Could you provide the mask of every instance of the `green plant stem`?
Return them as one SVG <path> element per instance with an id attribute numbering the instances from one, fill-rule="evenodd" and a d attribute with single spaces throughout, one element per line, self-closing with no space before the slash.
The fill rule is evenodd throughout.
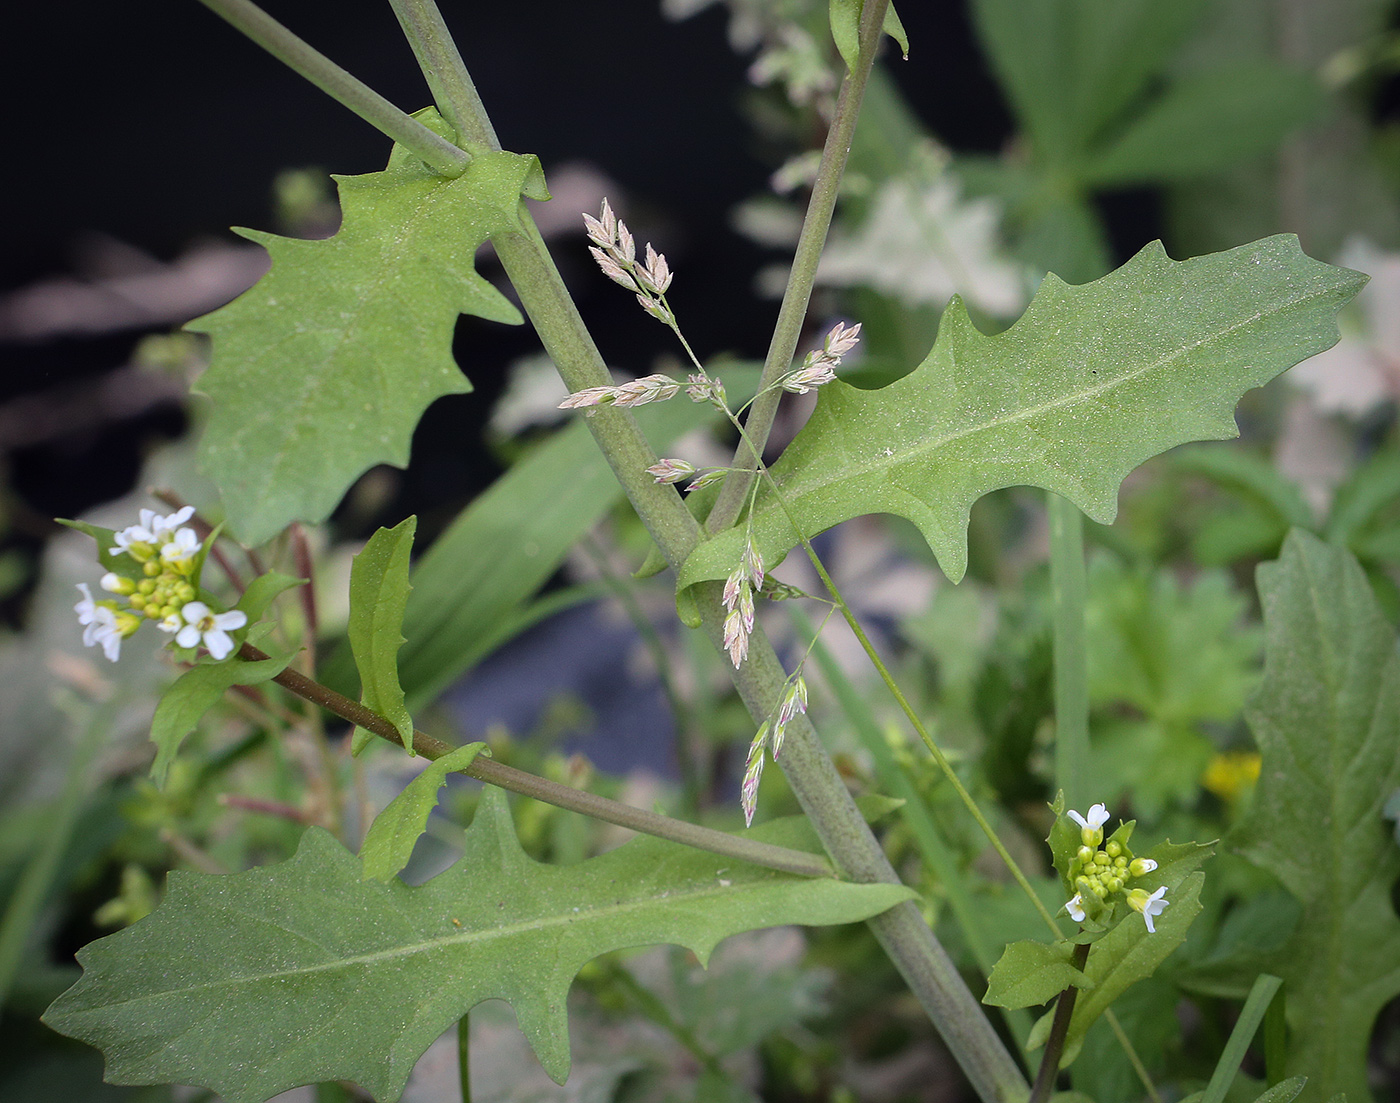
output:
<path id="1" fill-rule="evenodd" d="M 811 651 L 826 683 L 873 760 L 882 788 L 905 802 L 898 812 L 945 894 L 957 925 L 979 969 L 987 976 L 992 972 L 998 953 L 988 941 L 963 872 L 939 832 L 928 805 L 886 741 L 869 705 L 820 641 L 819 632 L 801 608 L 790 602 L 789 613 L 799 633 L 810 641 Z M 1029 1037 L 1033 1024 L 1027 1010 L 1003 1008 L 1001 1012 L 1013 1037 L 1023 1041 Z"/>
<path id="2" fill-rule="evenodd" d="M 248 0 L 199 0 L 203 4 L 285 64 L 403 147 L 411 150 L 440 175 L 454 177 L 462 174 L 471 156 L 433 132 L 313 48 Z"/>
<path id="3" fill-rule="evenodd" d="M 1162 1103 L 1162 1099 L 1145 1066 L 1111 1006 L 1105 1010 L 1104 1016 L 1144 1088 L 1151 1103 Z"/>
<path id="4" fill-rule="evenodd" d="M 1266 973 L 1258 976 L 1252 986 L 1239 1017 L 1224 1048 L 1199 1103 L 1222 1103 L 1239 1069 L 1241 1063 L 1270 1005 L 1283 982 L 1279 977 Z"/>
<path id="5" fill-rule="evenodd" d="M 1083 808 L 1091 801 L 1087 790 L 1089 759 L 1087 665 L 1085 626 L 1086 578 L 1083 548 L 1083 515 L 1074 504 L 1054 492 L 1047 492 L 1050 536 L 1053 613 L 1053 646 L 1055 729 L 1055 784 L 1064 794 L 1067 808 Z"/>
<path id="6" fill-rule="evenodd" d="M 1061 992 L 1057 1002 L 1049 1034 L 1047 1038 L 1041 1064 L 1032 1089 L 1029 1103 L 1047 1103 L 1053 1091 L 1064 1049 L 1078 989 L 1071 986 Z M 1089 944 L 1077 944 L 1072 959 L 1073 968 L 1083 971 L 1091 948 Z"/>
<path id="7" fill-rule="evenodd" d="M 881 37 L 890 0 L 866 0 L 861 13 L 858 64 L 844 79 L 809 200 L 792 265 L 756 395 L 746 419 L 747 439 L 741 439 L 731 466 L 737 469 L 727 478 L 706 521 L 706 531 L 712 534 L 734 525 L 756 474 L 783 392 L 774 385 L 790 369 L 807 312 L 819 260 L 826 241 L 866 87 Z"/>
<path id="8" fill-rule="evenodd" d="M 660 998 L 644 986 L 621 964 L 616 964 L 609 974 L 610 981 L 629 995 L 644 1015 L 663 1028 L 707 1070 L 717 1077 L 724 1077 L 724 1071 L 717 1057 L 703 1046 L 693 1032 L 673 1015 Z"/>
<path id="9" fill-rule="evenodd" d="M 452 125 L 467 148 L 475 146 L 483 151 L 499 148 L 499 144 L 456 45 L 436 5 L 422 0 L 389 0 L 413 50 L 441 115 Z M 476 125 L 478 120 L 486 121 L 484 131 Z"/>
<path id="10" fill-rule="evenodd" d="M 867 922 L 930 1017 L 980 1097 L 988 1103 L 1007 1103 L 1025 1098 L 1025 1077 L 913 903 L 905 902 Z M 610 376 L 528 212 L 521 216 L 526 233 L 493 239 L 497 254 L 544 346 L 571 391 L 611 384 Z M 790 725 L 782 766 L 797 797 L 840 873 L 856 882 L 900 882 L 810 725 L 801 716 Z M 699 527 L 672 486 L 657 485 L 644 471 L 657 459 L 629 410 L 603 406 L 585 417 L 618 482 L 671 568 L 678 568 L 699 543 Z M 787 675 L 762 631 L 751 637 L 749 659 L 733 676 L 751 716 L 761 719 L 777 709 Z M 724 610 L 718 583 L 699 587 L 696 608 L 713 646 L 722 651 Z M 460 119 L 459 134 L 495 146 L 484 110 L 478 117 Z M 862 27 L 862 56 L 872 54 L 878 39 Z M 878 26 L 888 5 L 883 0 L 869 4 Z"/>
<path id="11" fill-rule="evenodd" d="M 458 1065 L 458 1075 L 462 1103 L 471 1103 L 472 1099 L 470 1084 L 470 1012 L 462 1015 L 457 1025 Z"/>
<path id="12" fill-rule="evenodd" d="M 970 793 L 957 775 L 950 762 L 908 700 L 874 647 L 859 621 L 790 511 L 767 467 L 760 464 L 760 474 L 766 479 L 775 499 L 800 539 L 805 552 L 822 582 L 880 678 L 974 820 L 982 830 L 1008 870 L 1056 937 L 1062 934 L 1057 923 Z"/>
<path id="13" fill-rule="evenodd" d="M 635 808 L 509 767 L 481 755 L 460 773 L 513 792 L 630 829 L 763 866 L 806 876 L 832 876 L 830 863 L 818 856 L 724 833 Z M 290 668 L 272 679 L 286 689 L 353 724 L 402 747 L 402 740 L 392 723 L 381 715 Z M 415 729 L 411 749 L 429 760 L 439 759 L 457 748 Z M 245 643 L 239 653 L 245 661 L 259 661 L 269 657 L 254 646 Z"/>

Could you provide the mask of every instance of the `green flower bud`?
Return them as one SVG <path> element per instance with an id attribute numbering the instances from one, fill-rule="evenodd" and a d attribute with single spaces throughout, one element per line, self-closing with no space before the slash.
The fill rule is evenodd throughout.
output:
<path id="1" fill-rule="evenodd" d="M 148 561 L 142 564 L 142 572 L 149 578 L 153 578 L 161 573 L 161 569 L 159 564 L 153 561 Z"/>
<path id="2" fill-rule="evenodd" d="M 1128 868 L 1128 859 L 1121 855 L 1114 858 L 1113 863 L 1115 869 L 1123 870 Z"/>
<path id="3" fill-rule="evenodd" d="M 145 578 L 137 586 L 137 591 L 145 595 L 151 595 L 155 591 L 157 584 L 155 580 L 151 578 Z"/>
<path id="4" fill-rule="evenodd" d="M 1087 865 L 1092 862 L 1094 856 L 1094 852 L 1089 846 L 1081 846 L 1077 853 L 1077 859 L 1083 865 Z"/>
<path id="5" fill-rule="evenodd" d="M 1116 858 L 1121 855 L 1123 849 L 1120 843 L 1116 841 L 1111 841 L 1106 845 L 1105 850 L 1110 858 Z"/>
<path id="6" fill-rule="evenodd" d="M 1155 870 L 1159 864 L 1156 861 L 1148 858 L 1135 858 L 1132 862 L 1129 867 L 1130 872 L 1133 877 L 1140 877 Z"/>

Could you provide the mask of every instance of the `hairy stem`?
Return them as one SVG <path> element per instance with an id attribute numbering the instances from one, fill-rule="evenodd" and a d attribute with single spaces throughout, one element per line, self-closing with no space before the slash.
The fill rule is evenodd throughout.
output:
<path id="1" fill-rule="evenodd" d="M 822 858 L 805 852 L 746 839 L 632 807 L 521 771 L 480 755 L 460 773 L 513 792 L 630 829 L 763 866 L 806 876 L 832 876 L 831 866 Z M 290 668 L 272 679 L 289 691 L 396 745 L 404 745 L 392 721 Z M 431 760 L 439 759 L 457 748 L 415 729 L 411 750 Z M 238 655 L 247 662 L 259 661 L 269 657 L 254 646 L 245 643 Z"/>
<path id="2" fill-rule="evenodd" d="M 292 69 L 395 141 L 416 154 L 437 173 L 451 177 L 459 176 L 471 158 L 468 154 L 433 132 L 313 48 L 248 0 L 199 0 L 206 6 Z"/>
<path id="3" fill-rule="evenodd" d="M 758 467 L 783 392 L 773 385 L 790 369 L 809 304 L 820 255 L 825 244 L 865 90 L 882 33 L 889 0 L 866 0 L 861 14 L 859 63 L 843 82 L 804 219 L 789 276 L 757 392 L 746 420 L 748 439 L 740 441 L 732 466 L 738 469 L 727 478 L 706 521 L 706 532 L 715 533 L 735 524 Z"/>

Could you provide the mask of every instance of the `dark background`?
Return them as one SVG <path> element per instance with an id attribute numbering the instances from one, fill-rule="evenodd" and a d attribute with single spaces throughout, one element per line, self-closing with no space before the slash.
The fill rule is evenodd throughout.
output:
<path id="1" fill-rule="evenodd" d="M 0 257 L 0 294 L 60 275 L 84 275 L 100 234 L 168 262 L 201 239 L 233 240 L 229 225 L 274 229 L 272 181 L 282 169 L 313 167 L 339 175 L 377 171 L 387 160 L 389 140 L 246 40 L 195 0 L 120 5 L 90 1 L 11 6 L 0 54 L 0 96 L 10 105 L 7 244 Z M 621 186 L 637 236 L 657 241 L 679 274 L 672 294 L 693 345 L 705 356 L 721 351 L 761 358 L 777 306 L 752 294 L 753 272 L 771 257 L 729 228 L 734 204 L 763 190 L 768 174 L 795 151 L 758 134 L 744 116 L 749 57 L 735 54 L 727 40 L 728 10 L 719 4 L 679 24 L 662 18 L 657 0 L 583 4 L 550 0 L 525 6 L 445 1 L 442 8 L 506 148 L 539 154 L 546 170 L 586 160 Z M 150 444 L 183 432 L 187 419 L 175 400 L 130 416 L 117 415 L 35 444 L 0 444 L 9 527 L 3 545 L 36 554 L 57 516 L 73 516 L 131 489 Z M 446 519 L 500 469 L 478 434 L 511 360 L 539 349 L 530 331 L 465 320 L 457 332 L 477 393 L 438 401 L 415 435 L 413 463 L 385 509 L 393 520 L 412 512 Z M 1009 117 L 980 58 L 961 2 L 906 4 L 914 61 L 888 60 L 911 102 L 936 134 L 959 150 L 995 151 L 1010 133 Z M 273 0 L 264 6 L 297 33 L 407 111 L 428 105 L 430 96 L 388 4 L 380 0 Z M 62 404 L 77 387 L 125 365 L 142 331 L 0 344 L 0 402 L 38 393 Z M 554 252 L 609 362 L 642 373 L 669 347 L 670 336 L 592 270 L 580 237 L 555 239 Z M 13 599 L 2 606 L 13 622 L 23 612 Z"/>
<path id="2" fill-rule="evenodd" d="M 252 44 L 195 0 L 127 4 L 71 0 L 9 6 L 0 47 L 0 96 L 8 106 L 5 248 L 0 253 L 0 293 L 82 270 L 96 235 L 105 235 L 167 261 L 202 239 L 232 239 L 230 224 L 273 229 L 272 180 L 287 167 L 355 175 L 384 167 L 389 141 Z M 658 0 L 544 0 L 527 6 L 444 0 L 442 8 L 506 148 L 539 154 L 547 173 L 571 161 L 587 160 L 621 187 L 637 237 L 656 241 L 678 274 L 671 296 L 700 355 L 762 356 L 777 304 L 752 295 L 753 273 L 771 257 L 729 228 L 734 204 L 763 190 L 769 173 L 795 151 L 757 132 L 745 116 L 748 57 L 735 54 L 727 41 L 728 9 L 718 4 L 679 24 L 663 19 Z M 52 516 L 73 516 L 131 489 L 149 444 L 184 431 L 184 406 L 176 400 L 19 448 L 0 438 L 2 544 L 34 553 L 53 529 Z M 395 482 L 384 520 L 423 514 L 426 535 L 492 479 L 499 468 L 477 432 L 513 359 L 539 349 L 528 326 L 511 329 L 467 319 L 459 326 L 458 349 L 478 392 L 439 400 L 415 435 L 413 465 Z M 886 64 L 929 129 L 956 152 L 996 152 L 1011 134 L 1010 117 L 972 35 L 964 0 L 928 0 L 900 5 L 912 46 L 907 64 L 887 48 Z M 427 105 L 430 96 L 385 0 L 268 0 L 268 11 L 407 111 Z M 0 346 L 0 404 L 33 393 L 67 402 L 63 389 L 98 379 L 128 361 L 140 331 Z M 593 270 L 580 237 L 555 239 L 553 251 L 607 359 L 618 367 L 645 373 L 671 337 Z M 1104 211 L 1120 261 L 1163 231 L 1155 194 L 1142 191 L 1114 194 Z M 1377 111 L 1396 110 L 1396 81 L 1381 96 Z M 363 518 L 346 535 L 365 535 Z M 13 600 L 0 609 L 14 619 Z"/>

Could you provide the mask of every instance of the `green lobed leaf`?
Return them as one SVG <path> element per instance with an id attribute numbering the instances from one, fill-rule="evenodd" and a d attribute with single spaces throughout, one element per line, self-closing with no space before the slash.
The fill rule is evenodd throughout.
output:
<path id="1" fill-rule="evenodd" d="M 246 545 L 262 544 L 293 520 L 318 521 L 327 517 L 351 482 L 374 463 L 406 464 L 413 430 L 427 405 L 442 395 L 470 390 L 470 384 L 450 355 L 458 314 L 518 324 L 519 311 L 473 269 L 476 250 L 492 234 L 520 232 L 519 197 L 548 198 L 536 158 L 503 152 L 478 154 L 455 180 L 436 175 L 408 151 L 395 147 L 385 171 L 338 180 L 343 216 L 340 232 L 325 241 L 294 240 L 249 230 L 237 231 L 269 249 L 273 268 L 256 286 L 231 304 L 189 324 L 213 338 L 213 361 L 198 386 L 214 403 L 201 448 L 201 466 L 219 485 L 230 522 Z M 441 120 L 419 116 L 441 130 Z"/>
<path id="2" fill-rule="evenodd" d="M 387 882 L 405 867 L 437 801 L 439 792 L 449 774 L 466 768 L 487 746 L 482 742 L 475 742 L 458 748 L 427 765 L 375 818 L 366 834 L 359 853 L 364 878 Z"/>
<path id="3" fill-rule="evenodd" d="M 1056 997 L 1068 987 L 1089 988 L 1094 983 L 1071 963 L 1075 945 L 1066 941 L 1050 944 L 1024 939 L 1008 945 L 989 976 L 987 991 L 983 998 L 983 1003 L 1010 1008 L 1021 1008 L 1041 1005 Z"/>
<path id="4" fill-rule="evenodd" d="M 1364 574 L 1351 554 L 1296 529 L 1287 537 L 1280 560 L 1259 566 L 1257 575 L 1266 629 L 1264 680 L 1245 714 L 1264 758 L 1253 801 L 1232 840 L 1245 856 L 1274 874 L 1302 905 L 1301 921 L 1269 970 L 1285 978 L 1291 1034 L 1286 1071 L 1309 1077 L 1302 1099 L 1317 1102 L 1342 1091 L 1355 1103 L 1370 1099 L 1366 1069 L 1368 1041 L 1377 1012 L 1400 992 L 1400 926 L 1390 897 L 1400 870 L 1400 852 L 1382 815 L 1387 798 L 1400 784 L 1400 655 L 1395 632 L 1382 613 Z"/>
<path id="5" fill-rule="evenodd" d="M 353 560 L 350 584 L 350 609 L 347 633 L 361 682 L 363 704 L 391 721 L 411 755 L 414 723 L 405 702 L 398 671 L 398 651 L 405 641 L 402 631 L 409 590 L 409 562 L 417 520 L 413 515 L 392 529 L 379 528 Z M 352 738 L 352 751 L 357 755 L 374 736 L 358 728 Z"/>
<path id="6" fill-rule="evenodd" d="M 420 887 L 362 880 L 360 862 L 323 829 L 311 828 L 291 861 L 231 876 L 172 873 L 166 899 L 150 917 L 79 952 L 85 975 L 45 1012 L 50 1027 L 103 1049 L 111 1083 L 177 1082 L 207 1086 L 232 1103 L 257 1103 L 287 1088 L 332 1079 L 353 1079 L 381 1101 L 396 1100 L 417 1057 L 448 1027 L 482 999 L 507 999 L 546 1070 L 561 1083 L 569 1071 L 566 997 L 572 978 L 584 962 L 613 949 L 672 942 L 690 948 L 704 963 L 719 940 L 739 931 L 790 923 L 813 925 L 860 921 L 914 895 L 906 887 L 799 878 L 652 838 L 638 838 L 608 853 L 565 868 L 536 863 L 520 847 L 502 791 L 487 786 L 458 864 Z M 775 844 L 810 843 L 810 829 L 795 817 L 768 825 L 756 835 Z"/>
<path id="7" fill-rule="evenodd" d="M 256 685 L 275 678 L 291 662 L 295 652 L 247 663 L 235 655 L 222 661 L 202 663 L 188 670 L 166 689 L 157 707 L 152 721 L 151 738 L 157 747 L 157 754 L 151 768 L 151 775 L 157 786 L 163 786 L 179 748 L 188 734 L 193 731 L 202 716 L 219 701 L 227 690 L 236 685 Z"/>
<path id="8" fill-rule="evenodd" d="M 1006 332 L 989 337 L 976 330 L 959 299 L 949 305 L 930 356 L 908 376 L 880 390 L 863 392 L 837 381 L 822 387 L 816 411 L 771 470 L 788 509 L 807 537 L 852 517 L 877 511 L 905 516 L 918 526 L 950 579 L 958 581 L 966 569 L 966 529 L 972 502 L 994 488 L 1033 484 L 1066 496 L 1094 520 L 1109 524 L 1116 515 L 1118 484 L 1140 462 L 1182 442 L 1235 436 L 1233 407 L 1243 393 L 1338 340 L 1335 313 L 1367 281 L 1365 276 L 1308 259 L 1293 235 L 1281 235 L 1225 252 L 1175 263 L 1153 242 L 1117 271 L 1086 285 L 1070 286 L 1048 275 L 1022 318 Z M 798 541 L 798 533 L 765 481 L 752 512 L 752 534 L 766 562 L 775 566 Z M 727 576 L 738 561 L 746 530 L 743 523 L 703 543 L 681 568 L 680 587 Z"/>

